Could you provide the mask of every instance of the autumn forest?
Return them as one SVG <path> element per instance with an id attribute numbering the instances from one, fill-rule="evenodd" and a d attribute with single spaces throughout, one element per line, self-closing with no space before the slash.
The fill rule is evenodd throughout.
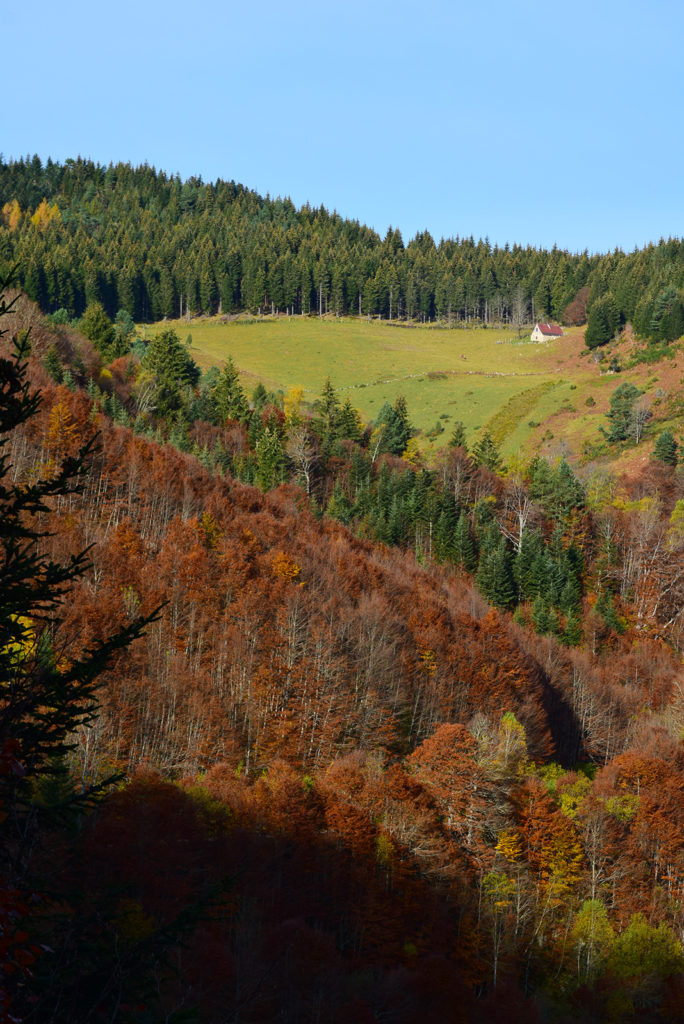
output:
<path id="1" fill-rule="evenodd" d="M 491 247 L 487 241 L 384 238 L 333 214 L 260 197 L 235 183 L 181 182 L 146 167 L 0 163 L 0 259 L 5 278 L 0 314 L 0 982 L 0 1021 L 134 1024 L 520 1022 L 677 1021 L 684 1015 L 684 475 L 676 432 L 662 431 L 652 453 L 621 479 L 590 477 L 569 457 L 504 460 L 492 436 L 467 437 L 458 421 L 431 461 L 420 456 L 406 399 L 386 403 L 371 424 L 324 378 L 314 403 L 258 385 L 248 394 L 231 359 L 203 374 L 173 327 L 146 338 L 137 325 L 181 314 L 350 314 L 418 322 L 527 324 L 534 312 L 586 327 L 590 349 L 630 326 L 658 358 L 684 334 L 684 246 L 673 239 L 639 252 L 598 256 Z M 605 430 L 607 445 L 629 444 L 637 421 L 636 396 L 617 381 Z"/>

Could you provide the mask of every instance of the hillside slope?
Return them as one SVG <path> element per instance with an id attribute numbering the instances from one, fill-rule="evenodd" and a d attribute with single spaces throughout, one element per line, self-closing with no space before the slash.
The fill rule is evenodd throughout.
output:
<path id="1" fill-rule="evenodd" d="M 33 322 L 31 374 L 44 391 L 40 411 L 9 438 L 13 480 L 48 478 L 63 459 L 99 430 L 99 452 L 90 459 L 83 492 L 53 501 L 39 517 L 45 551 L 60 562 L 89 544 L 92 565 L 46 625 L 45 643 L 64 666 L 95 639 L 163 603 L 161 616 L 102 676 L 100 715 L 74 737 L 71 774 L 81 787 L 122 769 L 130 783 L 109 794 L 86 818 L 51 820 L 36 833 L 18 885 L 36 898 L 25 922 L 34 947 L 32 968 L 12 990 L 17 1013 L 40 1022 L 104 1019 L 136 1023 L 185 1013 L 197 1021 L 350 1020 L 481 1022 L 488 1020 L 573 1019 L 610 1020 L 617 1005 L 647 1021 L 672 1021 L 682 1008 L 682 898 L 684 872 L 681 660 L 647 617 L 648 628 L 608 626 L 586 595 L 584 645 L 574 649 L 517 623 L 482 600 L 468 574 L 401 548 L 358 538 L 339 522 L 315 516 L 303 489 L 284 484 L 266 493 L 202 466 L 199 458 L 115 424 L 101 411 L 103 396 L 50 380 L 44 364 L 55 337 L 24 303 L 15 326 Z M 597 521 L 624 562 L 597 559 L 597 575 L 619 574 L 647 602 L 674 579 L 654 573 L 643 527 L 651 506 L 614 509 Z M 482 467 L 467 466 L 464 451 L 455 455 L 474 503 L 502 514 L 505 484 Z M 56 341 L 75 372 L 102 381 L 98 356 L 85 340 L 66 330 Z M 62 806 L 63 791 L 33 793 L 36 807 Z M 665 524 L 651 514 L 651 539 L 661 528 L 662 566 L 669 567 Z M 572 538 L 594 528 L 588 515 L 566 519 Z M 0 909 L 10 919 L 17 891 L 2 883 Z M 391 459 L 384 462 L 387 479 L 419 473 Z M 673 508 L 676 473 L 662 468 Z M 573 543 L 563 536 L 550 543 L 567 554 Z M 126 377 L 110 376 L 126 400 Z"/>

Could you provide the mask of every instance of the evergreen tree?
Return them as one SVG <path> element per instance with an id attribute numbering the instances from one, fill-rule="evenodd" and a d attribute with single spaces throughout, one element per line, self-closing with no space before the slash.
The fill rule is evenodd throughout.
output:
<path id="1" fill-rule="evenodd" d="M 614 632 L 620 634 L 624 633 L 624 627 L 619 618 L 615 609 L 612 593 L 604 591 L 600 595 L 595 607 L 597 612 L 601 615 L 607 627 Z"/>
<path id="2" fill-rule="evenodd" d="M 246 422 L 249 417 L 249 410 L 246 398 L 240 384 L 239 373 L 231 357 L 229 357 L 225 365 L 218 376 L 214 385 L 211 390 L 211 397 L 217 420 L 220 424 L 224 424 L 227 419 L 231 419 Z"/>
<path id="3" fill-rule="evenodd" d="M 655 444 L 653 452 L 653 458 L 667 465 L 673 466 L 677 466 L 679 446 L 672 432 L 668 428 L 659 435 Z"/>
<path id="4" fill-rule="evenodd" d="M 379 432 L 380 440 L 380 450 L 384 452 L 389 452 L 396 455 L 401 455 L 403 451 L 402 442 L 403 437 L 400 426 L 397 430 L 396 420 L 396 416 L 389 402 L 385 401 L 381 407 L 375 420 L 374 429 Z"/>
<path id="5" fill-rule="evenodd" d="M 474 572 L 478 563 L 477 550 L 471 534 L 469 521 L 465 511 L 461 511 L 455 530 L 453 542 L 453 557 L 455 562 L 465 567 L 467 571 Z"/>
<path id="6" fill-rule="evenodd" d="M 515 605 L 517 598 L 517 590 L 513 573 L 513 560 L 511 551 L 506 539 L 502 537 L 497 547 L 490 566 L 491 579 L 490 598 L 493 604 L 498 608 L 509 609 Z"/>
<path id="7" fill-rule="evenodd" d="M 256 479 L 259 486 L 263 491 L 267 491 L 281 483 L 285 460 L 281 439 L 277 431 L 268 426 L 263 429 L 258 438 L 255 445 L 256 465 Z"/>
<path id="8" fill-rule="evenodd" d="M 537 552 L 531 565 L 527 589 L 527 595 L 536 597 L 542 595 L 548 601 L 552 593 L 554 576 L 552 563 L 546 549 L 542 546 Z"/>
<path id="9" fill-rule="evenodd" d="M 269 398 L 267 390 L 260 381 L 256 386 L 251 397 L 251 403 L 255 414 L 259 415 L 268 402 Z"/>
<path id="10" fill-rule="evenodd" d="M 632 425 L 636 401 L 642 393 L 640 389 L 631 383 L 625 382 L 614 391 L 610 398 L 610 408 L 607 417 L 610 422 L 610 430 L 607 437 L 610 442 L 620 442 L 625 440 L 629 437 Z"/>
<path id="11" fill-rule="evenodd" d="M 461 421 L 456 421 L 456 422 L 448 443 L 449 447 L 461 447 L 467 452 L 468 450 L 464 425 Z"/>
<path id="12" fill-rule="evenodd" d="M 589 312 L 587 329 L 585 335 L 585 345 L 591 349 L 601 346 L 611 340 L 615 335 L 620 323 L 619 311 L 612 295 L 607 294 L 595 301 Z"/>
<path id="13" fill-rule="evenodd" d="M 570 647 L 576 647 L 581 644 L 583 636 L 581 618 L 579 614 L 576 610 L 572 610 L 567 613 L 565 627 L 562 634 L 562 639 L 564 644 Z"/>
<path id="14" fill-rule="evenodd" d="M 561 458 L 551 476 L 551 492 L 550 499 L 543 502 L 544 506 L 555 519 L 562 519 L 567 517 L 572 511 L 583 508 L 585 503 L 584 489 L 565 459 Z"/>
<path id="15" fill-rule="evenodd" d="M 54 343 L 48 349 L 43 359 L 43 365 L 50 376 L 57 384 L 62 383 L 64 375 L 64 368 Z"/>
<path id="16" fill-rule="evenodd" d="M 580 605 L 581 599 L 581 591 L 576 579 L 570 577 L 565 582 L 559 596 L 558 603 L 559 608 L 568 615 L 577 610 Z"/>
<path id="17" fill-rule="evenodd" d="M 448 560 L 455 561 L 456 547 L 456 536 L 458 521 L 458 510 L 456 504 L 451 496 L 446 496 L 434 530 L 434 553 L 437 560 L 442 561 Z"/>
<path id="18" fill-rule="evenodd" d="M 318 412 L 319 418 L 318 425 L 318 432 L 321 438 L 322 448 L 325 455 L 329 456 L 335 447 L 337 441 L 341 435 L 341 411 L 340 402 L 335 389 L 329 377 L 324 384 L 321 396 L 314 404 L 314 409 Z"/>
<path id="19" fill-rule="evenodd" d="M 352 440 L 356 442 L 361 440 L 363 429 L 360 416 L 357 410 L 352 406 L 349 398 L 347 398 L 339 413 L 339 420 L 338 431 L 341 438 Z"/>
<path id="20" fill-rule="evenodd" d="M 387 527 L 386 542 L 395 545 L 401 544 L 405 539 L 405 529 L 403 509 L 403 502 L 400 496 L 395 494 L 393 498 L 387 522 Z"/>
<path id="21" fill-rule="evenodd" d="M 395 415 L 395 424 L 394 428 L 395 432 L 397 448 L 401 448 L 398 454 L 403 454 L 410 438 L 415 432 L 415 431 L 409 419 L 406 399 L 403 395 L 399 395 L 396 399 L 393 408 Z"/>
<path id="22" fill-rule="evenodd" d="M 513 566 L 514 575 L 521 599 L 526 600 L 531 599 L 537 594 L 537 574 L 536 561 L 541 555 L 543 559 L 543 541 L 538 531 L 526 528 L 523 532 Z"/>
<path id="23" fill-rule="evenodd" d="M 485 431 L 475 446 L 472 451 L 472 457 L 477 464 L 485 467 L 493 472 L 499 472 L 502 464 L 501 457 L 497 446 L 488 431 Z"/>
<path id="24" fill-rule="evenodd" d="M 114 323 L 114 337 L 110 345 L 109 354 L 110 360 L 118 358 L 128 353 L 130 346 L 135 334 L 135 325 L 132 318 L 127 310 L 120 309 L 117 313 Z"/>
<path id="25" fill-rule="evenodd" d="M 668 342 L 678 339 L 684 332 L 684 310 L 679 292 L 673 285 L 669 285 L 657 295 L 654 303 L 650 326 L 650 335 L 655 339 Z"/>
<path id="26" fill-rule="evenodd" d="M 515 605 L 517 590 L 513 573 L 512 556 L 505 539 L 500 533 L 496 524 L 492 523 L 487 529 L 484 536 L 476 578 L 477 585 L 484 597 L 497 607 L 506 609 Z"/>
<path id="27" fill-rule="evenodd" d="M 79 323 L 79 329 L 88 339 L 92 341 L 100 353 L 109 361 L 111 348 L 115 340 L 115 330 L 113 325 L 100 302 L 94 302 L 89 305 Z"/>
<path id="28" fill-rule="evenodd" d="M 326 508 L 326 515 L 339 521 L 346 525 L 352 521 L 353 515 L 353 507 L 345 494 L 339 481 L 336 481 L 333 487 L 333 492 Z"/>
<path id="29" fill-rule="evenodd" d="M 144 359 L 143 364 L 156 378 L 155 402 L 157 410 L 163 415 L 180 407 L 183 389 L 196 386 L 200 376 L 199 368 L 190 355 L 187 346 L 182 344 L 176 332 L 172 329 L 166 329 L 156 334 L 148 346 Z"/>
<path id="30" fill-rule="evenodd" d="M 552 630 L 552 622 L 549 605 L 545 598 L 539 593 L 535 598 L 532 607 L 532 619 L 536 632 L 541 635 L 549 634 Z"/>
<path id="31" fill-rule="evenodd" d="M 541 504 L 543 508 L 548 509 L 552 498 L 554 489 L 553 474 L 548 461 L 541 456 L 535 456 L 529 467 L 529 492 L 531 497 Z"/>

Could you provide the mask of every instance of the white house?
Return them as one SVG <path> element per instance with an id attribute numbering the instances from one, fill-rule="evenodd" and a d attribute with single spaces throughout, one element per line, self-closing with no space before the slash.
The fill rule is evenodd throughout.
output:
<path id="1" fill-rule="evenodd" d="M 540 342 L 546 340 L 552 340 L 563 336 L 563 331 L 561 327 L 555 324 L 549 323 L 537 323 L 531 334 L 531 340 Z"/>

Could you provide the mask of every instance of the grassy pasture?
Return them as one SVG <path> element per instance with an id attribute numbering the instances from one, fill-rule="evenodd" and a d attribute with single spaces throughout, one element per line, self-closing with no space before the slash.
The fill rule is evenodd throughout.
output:
<path id="1" fill-rule="evenodd" d="M 183 339 L 192 334 L 192 355 L 203 370 L 223 363 L 230 355 L 240 370 L 244 388 L 249 395 L 259 380 L 272 390 L 302 386 L 307 402 L 317 398 L 328 375 L 343 399 L 348 396 L 366 421 L 375 418 L 383 402 L 405 394 L 412 421 L 424 435 L 439 421 L 444 427 L 435 444 L 447 442 L 454 421 L 462 420 L 470 437 L 489 428 L 506 455 L 525 446 L 541 423 L 567 405 L 571 380 L 580 385 L 595 381 L 599 370 L 576 357 L 582 349 L 581 335 L 539 345 L 519 340 L 511 329 L 437 329 L 433 327 L 403 327 L 367 320 L 302 317 L 263 318 L 257 321 L 232 321 L 221 323 L 219 319 L 169 322 L 146 328 L 148 336 L 171 325 Z"/>

